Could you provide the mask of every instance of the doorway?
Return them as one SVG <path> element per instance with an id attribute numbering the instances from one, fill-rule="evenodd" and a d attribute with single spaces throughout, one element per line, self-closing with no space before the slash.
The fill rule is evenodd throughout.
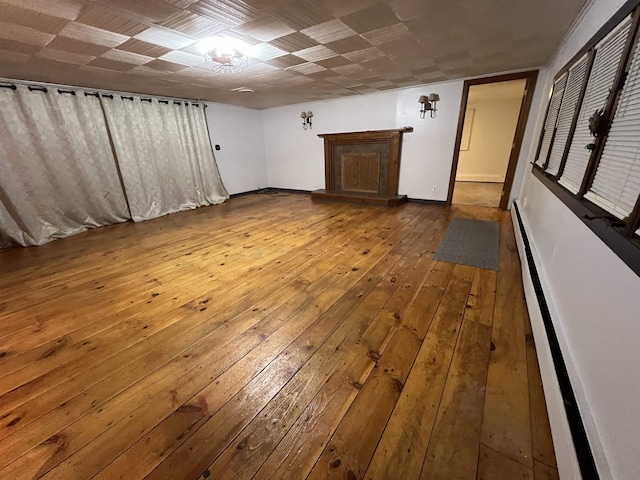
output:
<path id="1" fill-rule="evenodd" d="M 530 108 L 538 72 L 532 71 L 464 81 L 464 85 L 447 204 L 457 204 L 507 208 L 524 131 Z"/>

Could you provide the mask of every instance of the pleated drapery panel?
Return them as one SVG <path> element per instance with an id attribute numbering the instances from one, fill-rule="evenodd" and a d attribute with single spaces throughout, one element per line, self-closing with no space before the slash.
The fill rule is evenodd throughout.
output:
<path id="1" fill-rule="evenodd" d="M 210 144 L 203 105 L 195 106 L 188 102 L 168 101 L 114 95 L 101 99 L 114 146 L 133 220 L 142 221 L 179 211 L 223 202 L 229 197 L 218 171 Z"/>
<path id="2" fill-rule="evenodd" d="M 15 245 L 29 246 L 42 244 L 96 227 L 125 221 L 130 218 L 124 194 L 111 148 L 99 99 L 79 92 L 74 95 L 50 88 L 48 92 L 17 84 L 14 88 L 0 88 L 0 247 Z"/>

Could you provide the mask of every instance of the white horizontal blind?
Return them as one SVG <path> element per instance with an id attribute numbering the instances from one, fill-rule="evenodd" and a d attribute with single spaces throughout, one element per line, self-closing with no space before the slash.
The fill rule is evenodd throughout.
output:
<path id="1" fill-rule="evenodd" d="M 603 152 L 590 190 L 585 197 L 621 219 L 627 217 L 632 211 L 640 194 L 640 48 L 636 45 L 632 58 L 630 68 Z"/>
<path id="2" fill-rule="evenodd" d="M 584 83 L 588 64 L 588 56 L 584 55 L 575 65 L 570 68 L 566 86 L 556 125 L 556 130 L 546 171 L 551 174 L 555 175 L 558 173 L 568 137 L 570 133 L 572 123 Z"/>
<path id="3" fill-rule="evenodd" d="M 586 145 L 595 141 L 589 130 L 589 119 L 595 112 L 604 108 L 615 78 L 620 62 L 625 44 L 631 28 L 631 18 L 629 17 L 624 21 L 597 45 L 594 62 L 590 75 L 574 133 L 563 172 L 559 182 L 573 193 L 577 193 L 581 187 L 588 163 L 591 151 L 586 149 Z"/>
<path id="4" fill-rule="evenodd" d="M 546 161 L 551 145 L 551 143 L 557 120 L 568 76 L 566 72 L 564 75 L 555 82 L 552 93 L 548 113 L 545 122 L 543 136 L 538 157 L 535 163 L 541 166 L 543 166 Z"/>

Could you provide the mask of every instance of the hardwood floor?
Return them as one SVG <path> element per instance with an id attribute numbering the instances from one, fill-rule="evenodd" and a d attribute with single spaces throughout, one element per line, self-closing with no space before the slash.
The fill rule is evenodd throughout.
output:
<path id="1" fill-rule="evenodd" d="M 452 201 L 453 205 L 469 205 L 491 207 L 499 207 L 504 183 L 477 182 L 467 181 L 456 181 Z"/>
<path id="2" fill-rule="evenodd" d="M 523 298 L 519 262 L 509 215 L 496 209 L 460 206 L 451 208 L 410 204 L 395 209 L 312 203 L 306 194 L 241 196 L 222 205 L 176 214 L 143 223 L 112 225 L 40 247 L 0 251 L 0 478 L 97 479 L 228 479 L 537 479 L 558 478 L 533 340 Z M 499 272 L 433 261 L 432 254 L 453 216 L 500 221 L 501 229 Z"/>

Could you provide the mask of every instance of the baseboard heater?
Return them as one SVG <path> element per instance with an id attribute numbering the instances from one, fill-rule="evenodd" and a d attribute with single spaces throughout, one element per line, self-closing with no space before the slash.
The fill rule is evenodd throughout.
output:
<path id="1" fill-rule="evenodd" d="M 558 340 L 547 301 L 546 301 L 541 281 L 517 202 L 514 202 L 512 213 L 513 222 L 517 225 L 516 238 L 522 265 L 523 278 L 528 309 L 532 318 L 532 326 L 535 338 L 534 318 L 541 318 L 542 322 L 538 322 L 538 335 L 544 335 L 547 345 L 538 345 L 542 342 L 536 342 L 538 357 L 542 361 L 541 354 L 548 348 L 546 352 L 550 357 L 551 368 L 547 369 L 547 373 L 555 373 L 555 378 L 547 378 L 545 383 L 544 373 L 543 380 L 548 407 L 549 403 L 548 388 L 554 394 L 561 397 L 566 419 L 561 419 L 568 427 L 568 432 L 562 432 L 564 425 L 560 426 L 552 424 L 554 432 L 554 443 L 559 437 L 557 432 L 566 439 L 566 443 L 572 443 L 574 452 L 564 452 L 572 459 L 562 458 L 558 454 L 558 445 L 556 445 L 559 472 L 564 479 L 569 475 L 562 476 L 562 461 L 570 465 L 565 467 L 565 472 L 571 472 L 574 479 L 579 473 L 583 480 L 600 480 L 599 476 L 572 385 Z M 576 460 L 579 470 L 578 474 L 574 465 Z M 550 409 L 550 420 L 553 414 Z"/>

